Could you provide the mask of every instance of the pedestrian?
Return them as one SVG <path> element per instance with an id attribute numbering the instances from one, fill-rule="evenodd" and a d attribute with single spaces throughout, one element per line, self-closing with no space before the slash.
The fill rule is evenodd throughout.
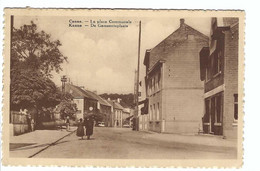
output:
<path id="1" fill-rule="evenodd" d="M 31 130 L 34 131 L 34 123 L 35 125 L 34 120 L 32 117 L 31 122 Z"/>
<path id="2" fill-rule="evenodd" d="M 28 128 L 28 132 L 31 132 L 32 131 L 31 118 L 30 114 L 28 114 L 27 117 L 27 122 Z"/>
<path id="3" fill-rule="evenodd" d="M 79 138 L 80 136 L 83 141 L 84 132 L 83 121 L 83 120 L 81 117 L 78 124 L 78 126 L 76 134 Z"/>
<path id="4" fill-rule="evenodd" d="M 93 116 L 88 116 L 90 117 L 86 117 L 84 121 L 84 123 L 86 130 L 86 135 L 88 140 L 89 140 L 91 135 L 93 134 L 93 130 L 94 122 Z"/>
<path id="5" fill-rule="evenodd" d="M 70 128 L 70 123 L 69 116 L 67 116 L 65 122 L 66 124 L 66 128 L 68 132 Z"/>

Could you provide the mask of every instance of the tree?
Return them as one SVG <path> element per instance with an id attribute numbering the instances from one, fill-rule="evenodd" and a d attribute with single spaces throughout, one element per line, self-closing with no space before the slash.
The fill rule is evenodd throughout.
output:
<path id="1" fill-rule="evenodd" d="M 49 107 L 53 107 L 58 104 L 61 100 L 61 94 L 55 84 L 48 77 L 44 77 L 40 72 L 31 72 L 31 70 L 28 70 L 22 69 L 18 71 L 13 71 L 13 73 L 11 79 L 11 108 L 17 109 L 24 108 L 37 107 L 37 109 L 41 109 L 43 107 L 47 108 Z"/>
<path id="2" fill-rule="evenodd" d="M 74 103 L 70 100 L 64 100 L 58 105 L 60 106 L 60 110 L 61 118 L 64 119 L 65 119 L 65 117 L 69 116 L 70 118 L 74 118 L 75 120 L 75 116 L 74 114 L 76 113 L 77 109 L 77 107 L 75 103 Z"/>
<path id="3" fill-rule="evenodd" d="M 11 60 L 14 65 L 18 62 L 22 62 L 24 67 L 28 67 L 34 70 L 38 70 L 46 76 L 51 77 L 51 72 L 54 71 L 58 72 L 62 70 L 61 65 L 64 61 L 67 61 L 67 57 L 60 52 L 59 47 L 63 44 L 58 40 L 52 40 L 51 35 L 46 33 L 43 31 L 38 32 L 37 25 L 32 22 L 30 25 L 24 25 L 17 29 L 14 28 L 13 30 L 11 50 L 12 50 Z"/>
<path id="4" fill-rule="evenodd" d="M 42 117 L 41 114 L 45 114 L 46 111 L 50 111 L 57 105 L 62 101 L 62 94 L 61 92 L 50 78 L 52 77 L 52 71 L 58 72 L 62 70 L 61 65 L 64 61 L 67 61 L 67 57 L 66 57 L 60 52 L 59 48 L 61 44 L 59 40 L 53 40 L 50 35 L 41 30 L 40 33 L 37 29 L 37 25 L 31 22 L 31 24 L 22 26 L 18 29 L 13 28 L 12 40 L 11 49 L 11 71 L 10 100 L 11 110 L 18 110 L 22 108 L 32 109 L 32 110 L 36 111 L 37 116 L 35 116 L 37 120 Z"/>

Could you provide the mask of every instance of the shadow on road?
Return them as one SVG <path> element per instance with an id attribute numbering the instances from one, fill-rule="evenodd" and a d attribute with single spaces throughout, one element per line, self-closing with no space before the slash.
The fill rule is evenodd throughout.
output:
<path id="1" fill-rule="evenodd" d="M 10 143 L 10 149 L 9 147 L 10 151 L 12 151 L 27 150 L 36 148 L 43 147 L 50 145 L 56 145 L 68 142 L 69 141 L 62 141 L 60 142 L 59 142 L 52 144 L 47 143 L 38 145 L 34 145 L 37 143 Z M 26 147 L 26 146 L 30 146 L 31 147 Z"/>

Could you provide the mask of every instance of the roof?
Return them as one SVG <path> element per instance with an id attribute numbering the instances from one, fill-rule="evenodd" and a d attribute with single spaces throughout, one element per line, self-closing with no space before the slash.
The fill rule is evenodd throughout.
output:
<path id="1" fill-rule="evenodd" d="M 188 35 L 196 35 L 194 38 L 195 41 L 202 42 L 200 41 L 208 43 L 209 37 L 200 32 L 196 30 L 190 26 L 186 24 L 185 24 L 183 19 L 181 19 L 180 27 L 171 34 L 150 50 L 148 49 L 146 52 L 145 57 L 143 63 L 146 64 L 148 60 L 149 61 L 150 61 L 149 69 L 153 67 L 159 60 L 165 60 L 167 55 L 166 56 L 164 55 L 168 49 L 171 49 L 175 48 L 188 41 Z M 153 58 L 153 60 L 149 60 L 148 58 Z"/>
<path id="2" fill-rule="evenodd" d="M 107 102 L 115 108 L 121 110 L 125 109 L 123 108 L 125 107 L 123 107 L 118 103 L 114 101 L 110 100 L 107 100 Z"/>
<path id="3" fill-rule="evenodd" d="M 213 25 L 214 22 L 216 22 L 216 26 L 219 27 L 232 26 L 238 24 L 239 20 L 239 18 L 235 17 L 213 17 L 211 21 Z"/>
<path id="4" fill-rule="evenodd" d="M 99 101 L 100 104 L 107 106 L 112 106 L 110 104 L 101 97 L 94 92 L 92 92 L 88 90 L 84 89 L 85 91 L 92 95 L 92 97 Z"/>
<path id="5" fill-rule="evenodd" d="M 84 90 L 80 87 L 70 84 L 65 84 L 65 91 L 69 93 L 75 98 L 86 98 L 94 100 L 98 100 L 92 96 L 91 93 L 88 92 Z"/>
<path id="6" fill-rule="evenodd" d="M 119 103 L 115 102 L 113 103 L 115 104 L 114 108 L 122 110 L 124 109 Z"/>

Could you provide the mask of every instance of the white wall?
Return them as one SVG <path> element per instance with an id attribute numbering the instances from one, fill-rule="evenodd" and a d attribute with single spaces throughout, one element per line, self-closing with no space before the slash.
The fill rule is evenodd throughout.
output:
<path id="1" fill-rule="evenodd" d="M 77 105 L 77 109 L 78 111 L 76 113 L 76 119 L 78 119 L 82 118 L 83 120 L 84 106 L 84 99 L 73 99 L 73 102 Z"/>

